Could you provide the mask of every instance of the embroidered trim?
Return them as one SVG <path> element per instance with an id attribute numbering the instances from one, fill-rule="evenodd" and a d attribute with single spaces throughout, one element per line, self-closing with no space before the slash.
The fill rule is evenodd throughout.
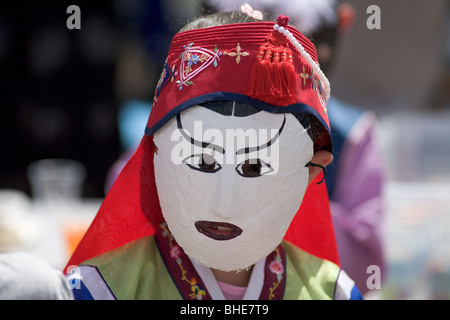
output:
<path id="1" fill-rule="evenodd" d="M 178 71 L 175 71 L 175 66 L 174 64 L 171 68 L 169 65 L 166 60 L 164 64 L 163 70 L 161 74 L 157 84 L 153 101 L 154 105 L 157 101 L 157 99 L 161 93 L 161 92 L 166 85 L 169 81 L 173 82 L 175 77 L 178 73 Z"/>
<path id="2" fill-rule="evenodd" d="M 184 299 L 208 300 L 212 299 L 206 290 L 204 285 L 191 262 L 187 257 L 182 249 L 178 245 L 168 229 L 167 224 L 164 222 L 159 225 L 161 229 L 155 236 L 155 238 L 162 257 L 165 262 L 168 269 L 180 292 Z"/>
<path id="3" fill-rule="evenodd" d="M 176 81 L 178 86 L 179 90 L 183 90 L 183 86 L 189 86 L 193 85 L 192 79 L 205 69 L 212 64 L 216 68 L 218 65 L 218 61 L 220 61 L 220 57 L 223 53 L 218 49 L 216 44 L 214 48 L 214 52 L 210 50 L 204 48 L 198 47 L 193 47 L 194 43 L 190 43 L 189 45 L 183 46 L 184 50 L 180 56 L 181 62 L 179 71 L 180 79 Z"/>
<path id="4" fill-rule="evenodd" d="M 234 52 L 229 52 L 225 51 L 224 50 L 223 55 L 227 55 L 231 57 L 236 57 L 235 62 L 236 60 L 236 64 L 239 64 L 242 56 L 248 56 L 251 54 L 245 51 L 241 51 L 242 48 L 241 47 L 239 43 L 237 43 L 236 47 Z"/>
<path id="5" fill-rule="evenodd" d="M 322 83 L 318 75 L 316 75 L 313 69 L 308 65 L 302 64 L 302 72 L 300 73 L 301 81 L 301 86 L 302 90 L 312 89 L 316 91 L 319 101 L 322 106 L 323 110 L 323 114 L 327 113 L 325 94 Z"/>
<path id="6" fill-rule="evenodd" d="M 285 253 L 283 248 L 281 244 L 266 258 L 265 276 L 264 285 L 259 300 L 280 300 L 283 298 L 286 281 L 285 272 L 286 268 L 286 264 Z"/>
<path id="7" fill-rule="evenodd" d="M 184 299 L 208 300 L 212 300 L 212 298 L 207 290 L 205 285 L 192 263 L 178 244 L 170 232 L 166 223 L 164 222 L 160 224 L 160 229 L 155 233 L 155 238 L 158 248 L 167 268 L 179 291 Z M 286 281 L 285 273 L 286 265 L 285 252 L 281 244 L 266 258 L 264 269 L 264 283 L 259 298 L 261 300 L 277 300 L 283 298 Z"/>

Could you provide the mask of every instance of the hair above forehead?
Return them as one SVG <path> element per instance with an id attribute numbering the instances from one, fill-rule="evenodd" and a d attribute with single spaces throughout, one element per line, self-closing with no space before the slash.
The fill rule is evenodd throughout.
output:
<path id="1" fill-rule="evenodd" d="M 240 23 L 249 23 L 253 22 L 270 21 L 268 20 L 259 20 L 255 19 L 240 11 L 230 11 L 228 12 L 224 12 L 211 14 L 198 17 L 180 29 L 179 33 L 180 32 L 191 30 L 200 29 L 211 27 Z"/>
<path id="2" fill-rule="evenodd" d="M 339 0 L 291 0 L 287 1 L 273 0 L 205 0 L 205 7 L 211 11 L 222 12 L 238 10 L 241 5 L 247 4 L 257 11 L 264 13 L 263 16 L 273 19 L 280 15 L 288 13 L 291 22 L 304 34 L 312 34 L 325 26 L 332 27 L 337 24 L 336 6 L 338 5 Z"/>

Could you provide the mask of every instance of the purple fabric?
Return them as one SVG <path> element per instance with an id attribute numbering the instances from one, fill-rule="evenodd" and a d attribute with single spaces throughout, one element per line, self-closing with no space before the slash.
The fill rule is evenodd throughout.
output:
<path id="1" fill-rule="evenodd" d="M 366 281 L 371 274 L 366 272 L 369 265 L 377 265 L 381 271 L 381 278 L 383 278 L 385 267 L 381 229 L 382 227 L 383 205 L 384 163 L 377 135 L 376 119 L 374 113 L 366 112 L 350 131 L 342 149 L 342 154 L 338 165 L 335 189 L 333 196 L 330 200 L 331 211 L 342 268 L 351 276 L 362 293 L 368 292 Z"/>

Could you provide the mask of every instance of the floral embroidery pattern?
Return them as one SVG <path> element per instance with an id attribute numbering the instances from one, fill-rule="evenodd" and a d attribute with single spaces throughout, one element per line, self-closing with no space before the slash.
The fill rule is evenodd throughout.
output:
<path id="1" fill-rule="evenodd" d="M 189 86 L 193 85 L 192 79 L 212 64 L 214 67 L 218 67 L 218 61 L 220 61 L 220 57 L 223 53 L 218 49 L 216 44 L 213 51 L 199 47 L 193 47 L 194 43 L 190 43 L 189 45 L 183 47 L 184 51 L 180 56 L 181 60 L 180 69 L 180 80 L 176 81 L 179 89 L 182 90 L 184 86 Z"/>
<path id="2" fill-rule="evenodd" d="M 306 88 L 306 81 L 309 79 L 310 75 L 305 71 L 305 67 L 303 64 L 303 71 L 300 75 L 300 76 L 303 80 L 303 84 L 302 88 Z"/>
<path id="3" fill-rule="evenodd" d="M 203 281 L 197 272 L 189 259 L 170 232 L 166 223 L 164 222 L 160 224 L 160 229 L 156 232 L 155 237 L 158 248 L 162 258 L 172 278 L 184 299 L 210 300 L 212 298 Z M 267 256 L 264 268 L 264 283 L 259 298 L 261 300 L 268 300 L 283 299 L 286 281 L 285 271 L 286 267 L 285 252 L 281 243 L 274 251 Z"/>
<path id="4" fill-rule="evenodd" d="M 156 103 L 158 97 L 163 89 L 169 81 L 173 82 L 175 77 L 178 73 L 175 69 L 175 65 L 174 64 L 171 68 L 169 65 L 166 60 L 163 69 L 158 82 L 156 88 L 154 99 L 154 103 Z"/>
<path id="5" fill-rule="evenodd" d="M 191 72 L 194 66 L 197 65 L 198 62 L 203 63 L 206 61 L 207 61 L 208 57 L 206 54 L 202 54 L 200 57 L 198 54 L 192 54 L 189 52 L 187 53 L 186 54 L 187 66 L 185 67 L 184 74 L 187 75 Z"/>
<path id="6" fill-rule="evenodd" d="M 281 262 L 282 261 L 272 261 L 269 266 L 270 271 L 276 274 L 278 279 L 284 272 L 284 268 Z"/>
<path id="7" fill-rule="evenodd" d="M 181 253 L 180 249 L 178 245 L 174 245 L 170 251 L 170 255 L 172 258 L 177 260 L 177 263 L 181 263 L 181 261 L 179 261 L 180 253 Z"/>
<path id="8" fill-rule="evenodd" d="M 276 275 L 277 282 L 273 282 L 271 288 L 269 288 L 269 300 L 270 300 L 275 297 L 274 291 L 275 291 L 282 281 L 283 280 L 284 268 L 283 263 L 281 259 L 280 252 L 278 248 L 276 248 L 276 254 L 274 260 L 270 262 L 269 267 L 270 272 L 271 272 Z"/>
<path id="9" fill-rule="evenodd" d="M 236 57 L 235 62 L 236 60 L 236 64 L 239 64 L 242 56 L 244 56 L 244 57 L 249 55 L 249 53 L 245 51 L 241 51 L 241 47 L 239 43 L 238 43 L 235 49 L 235 52 L 229 52 L 225 51 L 224 50 L 223 55 L 227 55 L 231 57 Z"/>
<path id="10" fill-rule="evenodd" d="M 190 285 L 190 289 L 191 293 L 189 295 L 190 298 L 200 300 L 206 295 L 206 289 L 205 291 L 194 276 L 190 280 L 186 277 L 187 272 L 183 266 L 183 262 L 181 258 L 182 253 L 182 249 L 176 244 L 173 237 L 168 229 L 167 225 L 164 221 L 160 226 L 163 231 L 162 233 L 163 237 L 168 238 L 169 242 L 169 247 L 170 257 L 175 260 L 179 267 L 181 271 L 181 280 L 186 282 Z"/>
<path id="11" fill-rule="evenodd" d="M 324 91 L 322 83 L 317 75 L 313 74 L 315 73 L 309 65 L 302 64 L 302 71 L 300 74 L 301 79 L 302 79 L 301 83 L 301 87 L 303 90 L 310 89 L 311 89 L 315 90 L 318 96 L 320 104 L 322 105 L 323 110 L 323 114 L 327 114 L 326 102 L 324 94 Z"/>
<path id="12" fill-rule="evenodd" d="M 193 277 L 190 282 L 191 288 L 191 292 L 190 296 L 192 299 L 196 298 L 197 300 L 201 300 L 202 298 L 202 296 L 206 295 L 206 291 L 198 284 L 196 279 Z"/>

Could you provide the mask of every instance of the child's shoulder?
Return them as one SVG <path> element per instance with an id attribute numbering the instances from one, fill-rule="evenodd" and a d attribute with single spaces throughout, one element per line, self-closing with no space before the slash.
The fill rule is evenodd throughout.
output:
<path id="1" fill-rule="evenodd" d="M 336 299 L 340 300 L 355 299 L 361 299 L 362 297 L 354 282 L 339 266 L 332 262 L 318 257 L 311 254 L 284 240 L 283 244 L 286 254 L 286 264 L 287 282 L 285 294 L 285 299 Z"/>
<path id="2" fill-rule="evenodd" d="M 81 285 L 87 289 L 79 292 L 88 291 L 94 299 L 161 299 L 168 298 L 163 294 L 165 293 L 178 298 L 177 290 L 172 281 L 160 256 L 154 236 L 147 236 L 134 241 L 102 255 L 93 258 L 83 263 L 79 268 L 83 279 Z M 157 287 L 166 288 L 163 290 L 151 290 L 151 284 Z"/>

